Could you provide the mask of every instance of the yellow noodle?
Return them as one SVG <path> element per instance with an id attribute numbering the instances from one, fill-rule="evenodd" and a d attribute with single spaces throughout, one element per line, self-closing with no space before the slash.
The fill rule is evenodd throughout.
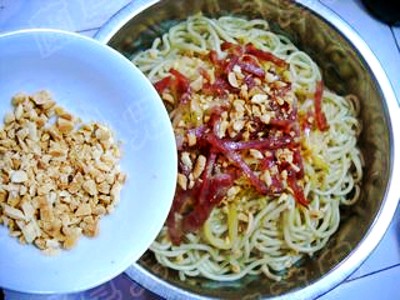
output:
<path id="1" fill-rule="evenodd" d="M 196 234 L 188 234 L 179 246 L 172 246 L 165 227 L 151 247 L 158 262 L 165 266 L 178 271 L 181 280 L 194 276 L 201 276 L 218 281 L 230 281 L 239 279 L 250 274 L 258 274 L 278 281 L 283 278 L 281 272 L 291 267 L 305 255 L 310 255 L 324 248 L 328 240 L 338 229 L 340 222 L 340 205 L 350 205 L 356 202 L 360 193 L 359 185 L 362 178 L 362 161 L 360 152 L 356 145 L 361 126 L 357 117 L 359 107 L 358 98 L 352 95 L 343 97 L 325 89 L 323 93 L 322 108 L 326 116 L 329 127 L 327 131 L 312 130 L 302 137 L 303 150 L 310 154 L 303 158 L 305 174 L 304 191 L 310 202 L 309 208 L 298 205 L 292 195 L 284 194 L 277 198 L 265 197 L 253 198 L 241 195 L 232 202 L 224 202 L 222 206 L 214 208 L 203 228 Z M 289 63 L 290 76 L 297 99 L 299 113 L 308 111 L 313 105 L 312 96 L 316 88 L 316 81 L 322 79 L 318 66 L 307 54 L 297 49 L 288 38 L 269 31 L 268 23 L 263 20 L 247 20 L 230 16 L 212 19 L 196 15 L 170 29 L 168 33 L 155 40 L 151 49 L 142 52 L 133 57 L 133 62 L 154 82 L 164 78 L 172 67 L 184 74 L 192 81 L 196 80 L 198 66 L 209 67 L 196 58 L 213 50 L 222 55 L 221 44 L 225 41 L 241 44 L 252 43 L 259 49 L 270 52 Z M 192 105 L 196 106 L 198 100 L 194 99 Z"/>

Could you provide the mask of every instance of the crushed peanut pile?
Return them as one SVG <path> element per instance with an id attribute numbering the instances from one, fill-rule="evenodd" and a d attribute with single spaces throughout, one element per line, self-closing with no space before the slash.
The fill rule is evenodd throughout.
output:
<path id="1" fill-rule="evenodd" d="M 119 169 L 120 150 L 109 128 L 96 123 L 85 124 L 56 104 L 48 92 L 41 91 L 31 96 L 21 93 L 14 96 L 12 100 L 14 111 L 6 114 L 4 120 L 4 126 L 0 131 L 0 223 L 8 227 L 11 235 L 19 239 L 21 243 L 35 245 L 46 253 L 51 254 L 57 253 L 59 249 L 71 249 L 81 235 L 92 237 L 98 235 L 100 217 L 112 212 L 119 199 L 120 190 L 125 181 L 125 175 Z"/>

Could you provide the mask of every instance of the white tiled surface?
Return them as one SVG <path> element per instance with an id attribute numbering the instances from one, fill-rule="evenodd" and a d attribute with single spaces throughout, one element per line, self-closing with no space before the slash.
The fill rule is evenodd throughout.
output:
<path id="1" fill-rule="evenodd" d="M 393 27 L 392 30 L 393 34 L 395 37 L 397 43 L 397 47 L 400 52 L 400 26 L 396 27 Z"/>
<path id="2" fill-rule="evenodd" d="M 345 0 L 321 0 L 320 2 L 330 8 L 338 14 L 360 34 L 381 62 L 384 67 L 386 72 L 390 79 L 395 90 L 397 98 L 400 103 L 400 56 L 399 51 L 396 46 L 396 42 L 390 27 L 377 21 L 367 13 L 360 0 L 353 0 L 349 1 Z M 400 39 L 400 28 L 398 28 L 398 35 Z"/>
<path id="3" fill-rule="evenodd" d="M 347 281 L 340 286 L 329 293 L 320 299 L 327 300 L 350 299 L 356 300 L 361 299 L 369 300 L 373 299 L 386 300 L 394 300 L 400 298 L 399 279 L 399 275 L 400 273 L 398 267 L 392 267 L 383 271 L 371 274 L 364 278 L 356 280 Z"/>
<path id="4" fill-rule="evenodd" d="M 393 267 L 400 266 L 400 205 L 397 210 L 396 214 L 388 231 L 379 246 L 375 250 L 370 259 L 364 262 L 357 271 L 350 276 L 351 280 L 364 277 L 368 274 L 378 272 L 382 270 L 389 269 Z M 400 268 L 397 273 L 400 275 Z M 400 298 L 400 288 L 399 290 L 399 300 Z"/>
<path id="5" fill-rule="evenodd" d="M 79 31 L 91 29 L 97 29 L 111 16 L 130 1 L 126 0 L 50 0 L 0 0 L 0 27 L 0 31 L 10 31 L 24 28 L 41 27 L 55 28 L 73 31 Z"/>
<path id="6" fill-rule="evenodd" d="M 14 30 L 37 27 L 49 27 L 79 32 L 88 36 L 93 36 L 102 24 L 117 11 L 131 1 L 124 0 L 8 0 L 0 0 L 0 33 Z M 398 208 L 394 219 L 382 242 L 370 257 L 348 280 L 332 291 L 319 298 L 319 300 L 344 299 L 400 299 L 400 208 Z M 321 0 L 319 1 L 337 13 L 353 27 L 366 41 L 382 63 L 391 81 L 399 101 L 400 99 L 400 54 L 398 45 L 400 45 L 400 27 L 392 28 L 378 22 L 367 14 L 359 0 Z"/>

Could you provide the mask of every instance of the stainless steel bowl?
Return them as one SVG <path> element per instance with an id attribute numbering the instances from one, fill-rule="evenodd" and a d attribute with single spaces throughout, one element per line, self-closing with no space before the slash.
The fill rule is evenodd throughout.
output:
<path id="1" fill-rule="evenodd" d="M 368 257 L 384 235 L 394 214 L 398 202 L 399 192 L 395 190 L 394 182 L 400 179 L 399 167 L 400 113 L 392 88 L 378 60 L 368 47 L 352 28 L 330 10 L 317 1 L 301 1 L 297 2 L 273 0 L 212 0 L 188 1 L 183 0 L 145 1 L 136 0 L 118 13 L 97 33 L 97 39 L 108 44 L 129 57 L 139 49 L 148 48 L 154 38 L 166 31 L 170 20 L 181 20 L 200 11 L 209 16 L 218 16 L 227 14 L 244 15 L 250 18 L 261 17 L 268 20 L 274 30 L 286 35 L 302 49 L 311 55 L 321 68 L 327 87 L 339 93 L 354 93 L 362 100 L 361 117 L 363 124 L 363 131 L 359 143 L 365 159 L 364 179 L 361 198 L 357 205 L 342 211 L 342 221 L 338 232 L 333 236 L 328 245 L 313 258 L 309 258 L 300 266 L 293 271 L 288 279 L 282 282 L 272 282 L 265 278 L 252 278 L 248 277 L 234 283 L 218 283 L 199 278 L 185 282 L 179 281 L 176 273 L 157 264 L 150 252 L 146 253 L 139 261 L 126 271 L 130 277 L 152 291 L 166 298 L 183 299 L 206 297 L 240 299 L 261 298 L 310 299 L 327 292 L 346 278 Z"/>

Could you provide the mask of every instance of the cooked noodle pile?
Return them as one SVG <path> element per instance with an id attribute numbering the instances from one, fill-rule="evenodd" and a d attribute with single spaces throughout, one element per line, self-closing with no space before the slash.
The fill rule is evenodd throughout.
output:
<path id="1" fill-rule="evenodd" d="M 356 144 L 361 127 L 357 118 L 359 103 L 355 96 L 342 97 L 324 88 L 319 68 L 308 55 L 295 47 L 288 38 L 269 31 L 268 23 L 263 20 L 248 20 L 228 16 L 213 20 L 197 14 L 170 29 L 168 33 L 155 40 L 151 48 L 136 55 L 132 60 L 148 77 L 162 96 L 174 126 L 180 158 L 178 184 L 173 206 L 166 225 L 151 247 L 158 262 L 178 272 L 182 280 L 189 276 L 200 276 L 219 281 L 233 281 L 249 274 L 264 274 L 273 280 L 281 280 L 285 271 L 305 255 L 310 255 L 323 248 L 340 225 L 340 205 L 352 205 L 359 197 L 362 174 L 361 154 Z"/>

